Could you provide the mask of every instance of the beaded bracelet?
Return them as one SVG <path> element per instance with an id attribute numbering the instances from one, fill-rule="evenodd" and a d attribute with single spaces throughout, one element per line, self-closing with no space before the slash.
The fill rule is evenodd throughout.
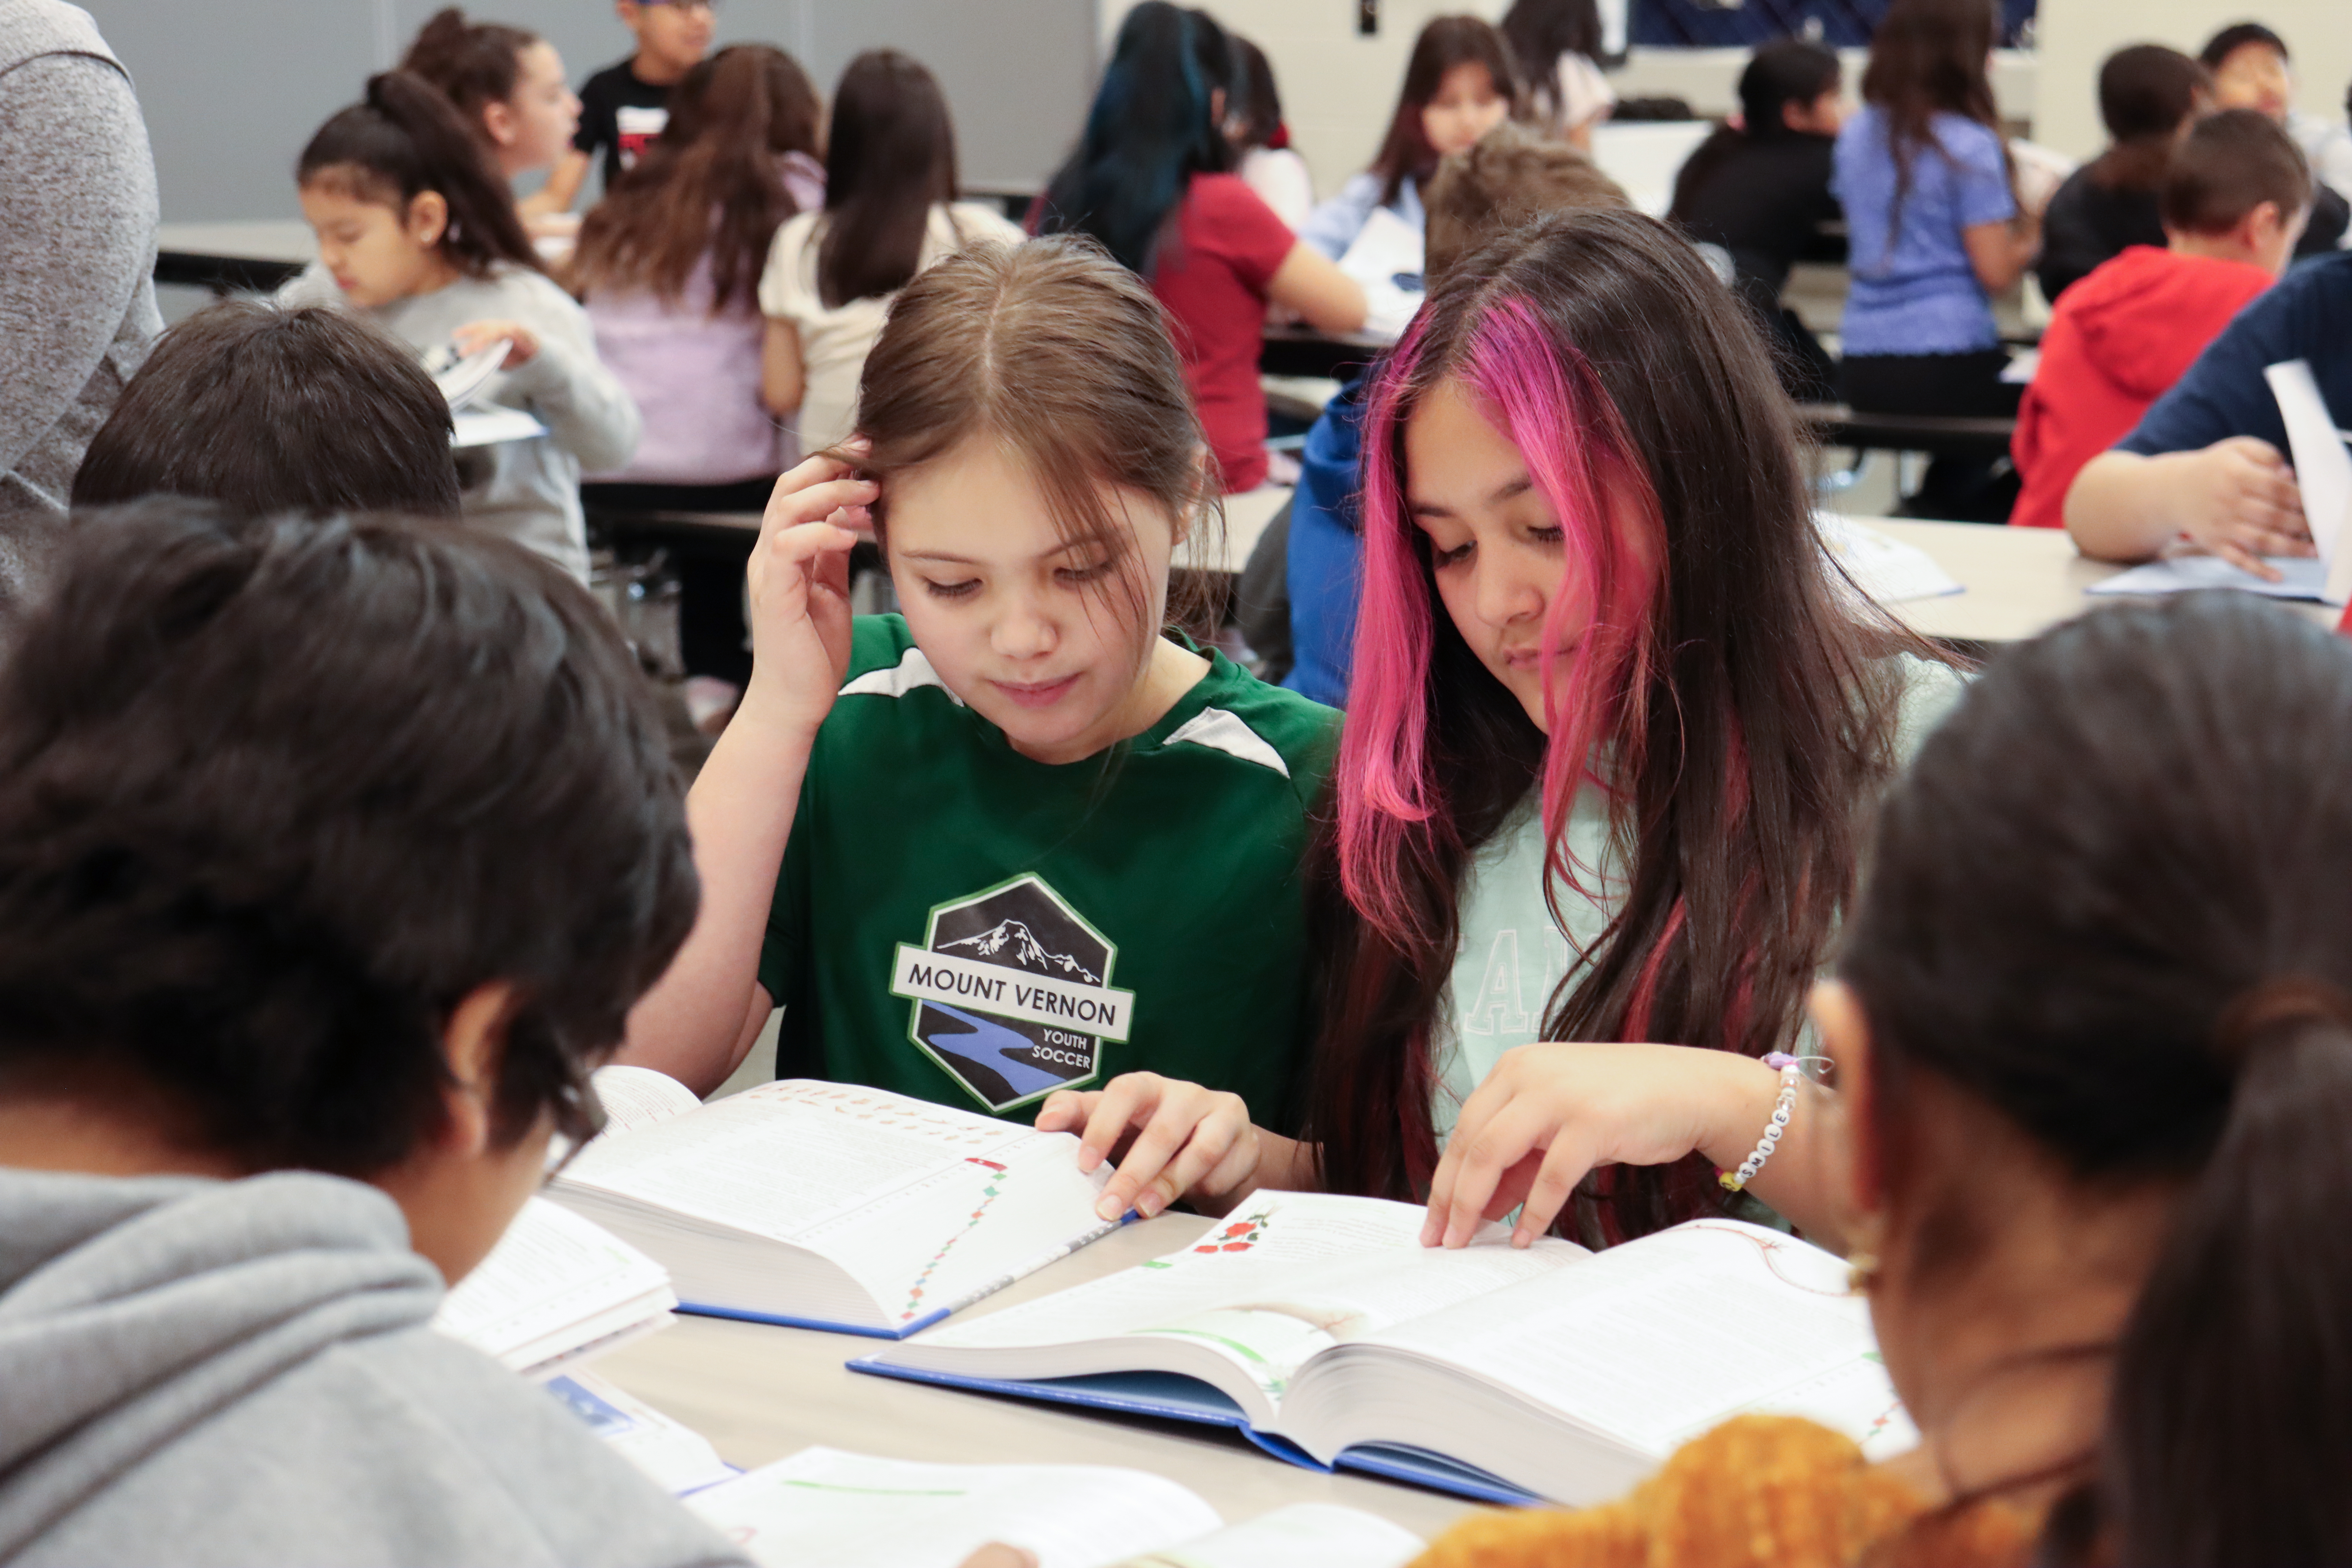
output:
<path id="1" fill-rule="evenodd" d="M 1780 1068 L 1780 1087 L 1769 1121 L 1759 1143 L 1736 1172 L 1718 1172 L 1718 1182 L 1724 1189 L 1738 1193 L 1758 1175 L 1770 1157 L 1790 1123 L 1802 1072 L 1801 1058 L 1776 1051 L 1763 1058 L 1765 1064 Z"/>

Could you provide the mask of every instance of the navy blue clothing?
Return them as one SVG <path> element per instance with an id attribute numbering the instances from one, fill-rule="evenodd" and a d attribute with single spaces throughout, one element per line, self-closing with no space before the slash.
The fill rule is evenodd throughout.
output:
<path id="1" fill-rule="evenodd" d="M 2337 426 L 2352 426 L 2352 251 L 2299 265 L 2245 308 L 2198 358 L 2177 384 L 2154 404 L 2116 448 L 2147 456 L 2200 449 L 2234 436 L 2257 436 L 2284 453 L 2289 449 L 2284 422 L 2263 372 L 2270 364 L 2298 359 L 2308 360 L 2319 390 Z"/>
<path id="2" fill-rule="evenodd" d="M 1360 374 L 1332 399 L 1309 432 L 1301 455 L 1301 472 L 1292 501 L 1286 574 L 1290 600 L 1294 665 L 1281 685 L 1328 706 L 1345 706 L 1361 584 L 1362 542 L 1360 509 L 1361 426 L 1369 374 Z"/>

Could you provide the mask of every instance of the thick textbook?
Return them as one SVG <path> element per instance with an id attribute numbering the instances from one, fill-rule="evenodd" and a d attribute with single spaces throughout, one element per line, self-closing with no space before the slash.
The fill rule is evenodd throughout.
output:
<path id="1" fill-rule="evenodd" d="M 670 1115 L 635 1092 L 627 1126 L 621 1115 L 554 1177 L 547 1195 L 637 1247 L 668 1269 L 686 1311 L 887 1337 L 903 1338 L 1118 1227 L 1093 1212 L 1109 1169 L 1082 1175 L 1076 1164 L 1077 1140 L 875 1089 L 821 1081 L 781 1080 Z M 599 1095 L 613 1109 L 620 1089 L 600 1072 Z"/>
<path id="2" fill-rule="evenodd" d="M 436 1328 L 498 1359 L 510 1369 L 542 1382 L 560 1372 L 668 1324 L 677 1302 L 667 1273 L 652 1258 L 591 1222 L 539 1197 L 530 1199 L 489 1255 L 446 1296 L 434 1321 Z"/>
<path id="3" fill-rule="evenodd" d="M 1844 1264 L 1820 1249 L 1773 1230 L 1727 1220 L 1699 1220 L 1597 1254 L 1557 1239 L 1514 1250 L 1499 1225 L 1452 1253 L 1419 1246 L 1423 1208 L 1372 1199 L 1262 1194 L 1184 1249 L 1082 1286 L 952 1325 L 850 1364 L 859 1372 L 1237 1427 L 1270 1453 L 1305 1466 L 1357 1469 L 1491 1500 L 1591 1504 L 1622 1494 L 1688 1439 L 1734 1415 L 1756 1410 L 1805 1415 L 1853 1436 L 1874 1456 L 1900 1450 L 1916 1437 L 1877 1356 L 1864 1302 L 1848 1294 Z"/>
<path id="4" fill-rule="evenodd" d="M 1046 1568 L 1398 1568 L 1422 1552 L 1423 1542 L 1402 1528 L 1360 1510 L 1327 1504 L 1293 1505 L 1229 1528 L 1202 1498 L 1171 1479 L 1139 1471 L 1104 1467 L 932 1464 L 879 1458 L 817 1447 L 696 1493 L 688 1503 L 765 1568 L 954 1568 L 981 1545 L 996 1541 L 1029 1549 Z"/>

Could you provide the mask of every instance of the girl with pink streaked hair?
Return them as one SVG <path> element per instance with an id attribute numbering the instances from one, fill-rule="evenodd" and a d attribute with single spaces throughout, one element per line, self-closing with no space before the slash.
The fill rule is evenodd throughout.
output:
<path id="1" fill-rule="evenodd" d="M 1800 1051 L 1806 996 L 1853 888 L 1868 809 L 1958 689 L 1936 653 L 1844 588 L 1820 547 L 1797 428 L 1754 322 L 1684 241 L 1637 214 L 1562 213 L 1501 237 L 1451 270 L 1379 374 L 1365 416 L 1363 595 L 1342 752 L 1308 864 L 1321 973 L 1319 1036 L 1299 1141 L 1260 1131 L 1236 1099 L 1137 1074 L 1084 1100 L 1087 1150 L 1127 1156 L 1107 1196 L 1155 1212 L 1180 1194 L 1214 1210 L 1261 1186 L 1320 1188 L 1430 1203 L 1424 1242 L 1452 1246 L 1513 1209 L 1520 1245 L 1559 1225 L 1597 1246 L 1759 1199 L 1831 1246 L 1839 1240 L 1815 1127 L 1829 1097 L 1802 1078 L 1786 1131 L 1747 1195 L 1717 1183 L 1751 1153 L 1790 1084 L 1766 1055 Z"/>

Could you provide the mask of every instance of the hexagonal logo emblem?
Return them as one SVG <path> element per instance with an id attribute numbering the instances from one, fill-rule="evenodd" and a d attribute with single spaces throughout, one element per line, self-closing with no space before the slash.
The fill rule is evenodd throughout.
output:
<path id="1" fill-rule="evenodd" d="M 1004 1112 L 1062 1089 L 1087 1085 L 1098 1076 L 1102 1041 L 1129 1039 L 1136 997 L 1110 985 L 1118 949 L 1034 872 L 930 910 L 923 946 L 898 945 L 891 994 L 911 1000 L 909 1038 L 990 1111 Z"/>

